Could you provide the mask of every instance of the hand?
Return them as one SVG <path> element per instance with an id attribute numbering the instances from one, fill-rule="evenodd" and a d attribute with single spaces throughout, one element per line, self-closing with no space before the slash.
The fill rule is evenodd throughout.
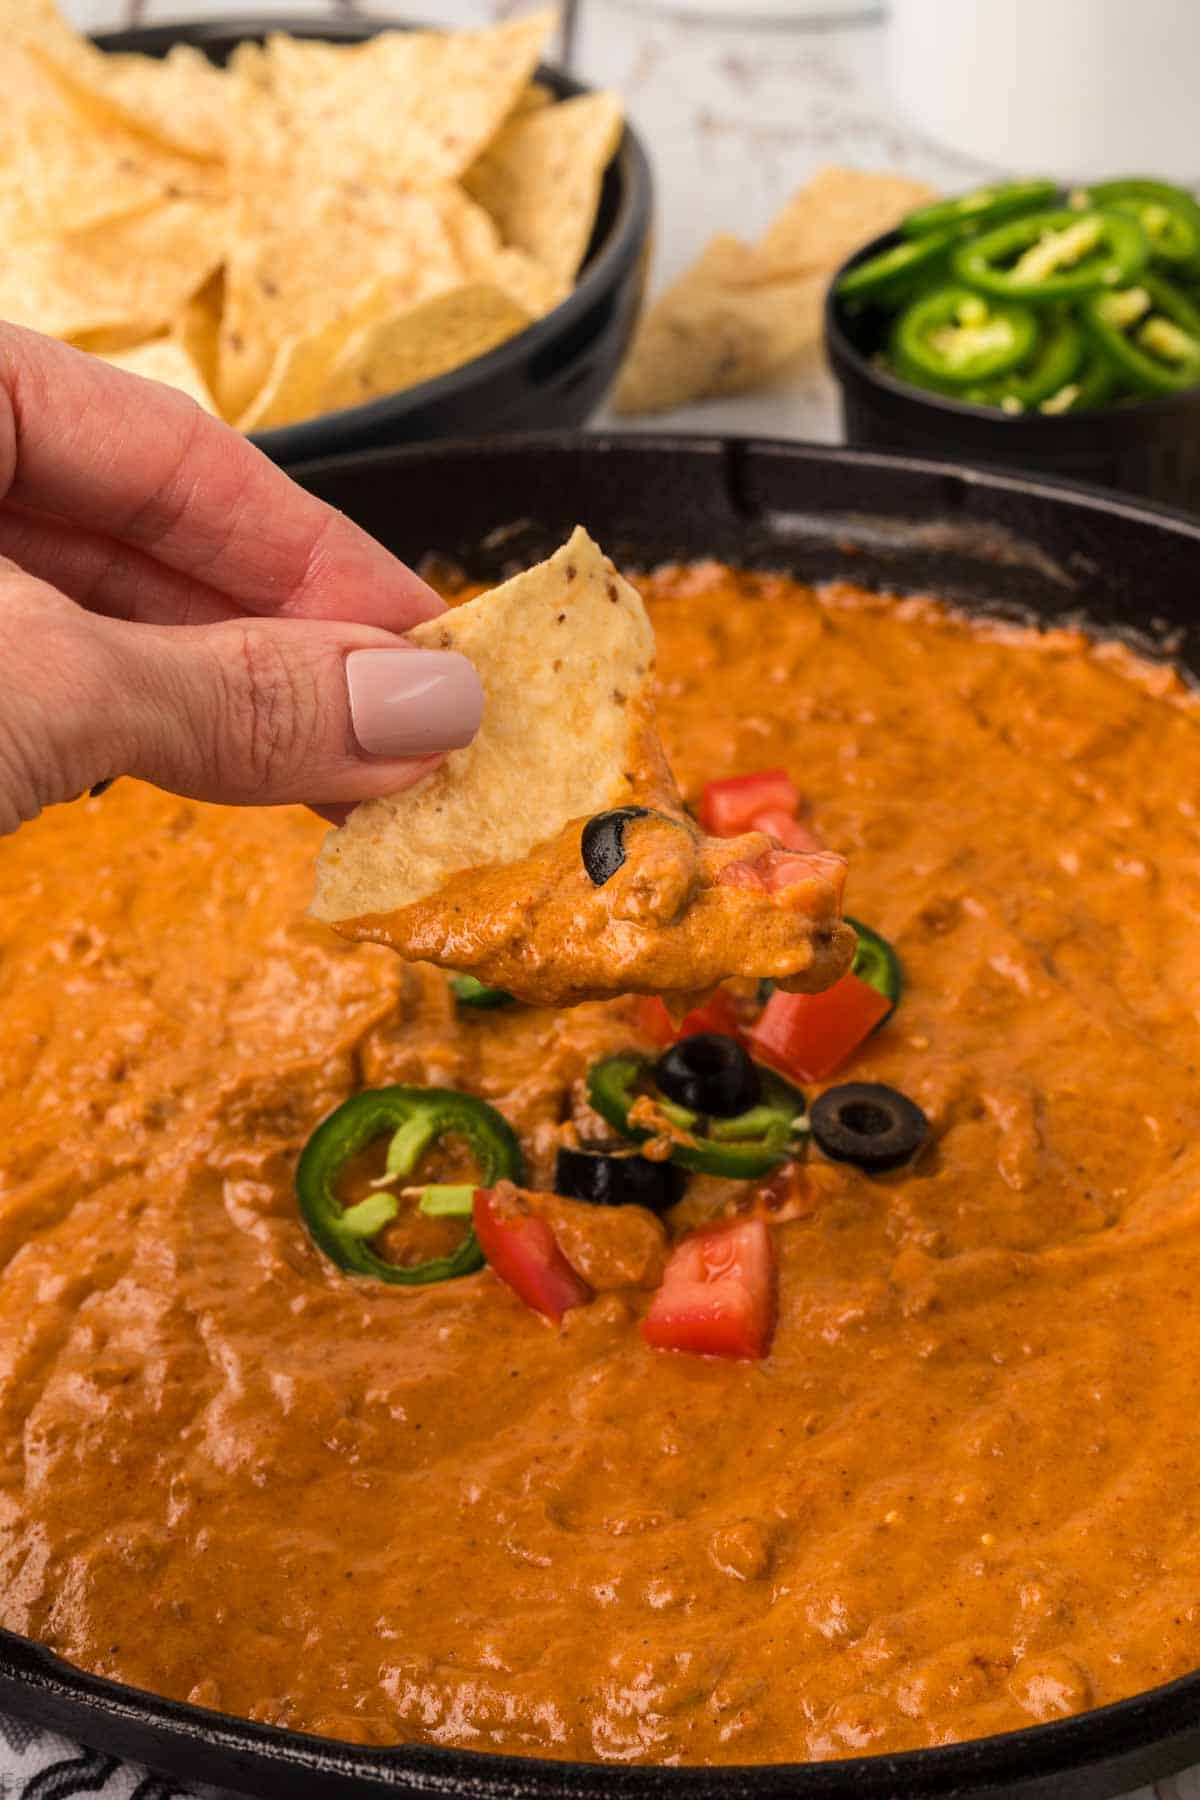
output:
<path id="1" fill-rule="evenodd" d="M 0 325 L 0 833 L 116 774 L 131 774 L 192 797 L 241 805 L 307 801 L 328 809 L 411 785 L 441 752 L 469 743 L 478 726 L 483 698 L 475 672 L 460 654 L 419 650 L 394 635 L 443 610 L 434 590 L 342 515 L 302 491 L 243 439 L 183 396 L 33 333 Z"/>

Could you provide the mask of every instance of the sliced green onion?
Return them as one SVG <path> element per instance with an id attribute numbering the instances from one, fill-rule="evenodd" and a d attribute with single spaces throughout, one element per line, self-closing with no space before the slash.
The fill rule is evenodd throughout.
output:
<path id="1" fill-rule="evenodd" d="M 339 1228 L 351 1237 L 364 1240 L 373 1237 L 396 1218 L 399 1210 L 398 1200 L 393 1193 L 377 1193 L 344 1210 L 339 1221 Z"/>
<path id="2" fill-rule="evenodd" d="M 459 1004 L 486 1010 L 494 1009 L 516 1004 L 513 996 L 506 991 L 486 985 L 473 975 L 465 974 L 456 974 L 451 977 L 449 984 L 452 995 Z"/>
<path id="3" fill-rule="evenodd" d="M 454 1184 L 431 1184 L 422 1189 L 418 1209 L 425 1216 L 464 1219 L 472 1217 L 476 1189 L 474 1185 Z"/>
<path id="4" fill-rule="evenodd" d="M 732 1141 L 757 1139 L 780 1134 L 781 1116 L 779 1108 L 761 1104 L 736 1116 L 725 1118 L 711 1118 L 708 1127 L 709 1136 L 715 1140 L 727 1140 Z M 792 1119 L 791 1130 L 797 1129 L 797 1119 Z"/>

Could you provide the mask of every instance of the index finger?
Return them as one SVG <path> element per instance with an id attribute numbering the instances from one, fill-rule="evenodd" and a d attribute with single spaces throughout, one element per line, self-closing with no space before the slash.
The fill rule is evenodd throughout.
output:
<path id="1" fill-rule="evenodd" d="M 357 621 L 400 632 L 442 610 L 442 602 L 428 584 L 343 515 L 300 489 L 247 440 L 172 390 L 121 371 L 92 356 L 20 328 L 0 325 L 0 502 L 6 497 L 102 533 L 206 584 L 248 612 Z"/>

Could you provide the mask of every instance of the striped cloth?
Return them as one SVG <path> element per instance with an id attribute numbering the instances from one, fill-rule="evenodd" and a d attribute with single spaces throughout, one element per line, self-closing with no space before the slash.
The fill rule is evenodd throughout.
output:
<path id="1" fill-rule="evenodd" d="M 86 1750 L 54 1733 L 0 1713 L 0 1800 L 69 1800 L 75 1796 L 97 1797 L 101 1800 L 220 1800 L 213 1790 L 197 1786 L 185 1786 L 103 1753 Z"/>

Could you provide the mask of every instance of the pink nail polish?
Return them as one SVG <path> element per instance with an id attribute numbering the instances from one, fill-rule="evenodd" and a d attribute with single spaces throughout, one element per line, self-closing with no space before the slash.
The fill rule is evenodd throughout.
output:
<path id="1" fill-rule="evenodd" d="M 399 758 L 442 752 L 465 746 L 474 738 L 482 716 L 483 696 L 479 679 L 471 663 L 457 652 L 383 648 L 353 651 L 346 657 L 346 676 L 354 735 L 363 754 L 376 757 Z"/>

